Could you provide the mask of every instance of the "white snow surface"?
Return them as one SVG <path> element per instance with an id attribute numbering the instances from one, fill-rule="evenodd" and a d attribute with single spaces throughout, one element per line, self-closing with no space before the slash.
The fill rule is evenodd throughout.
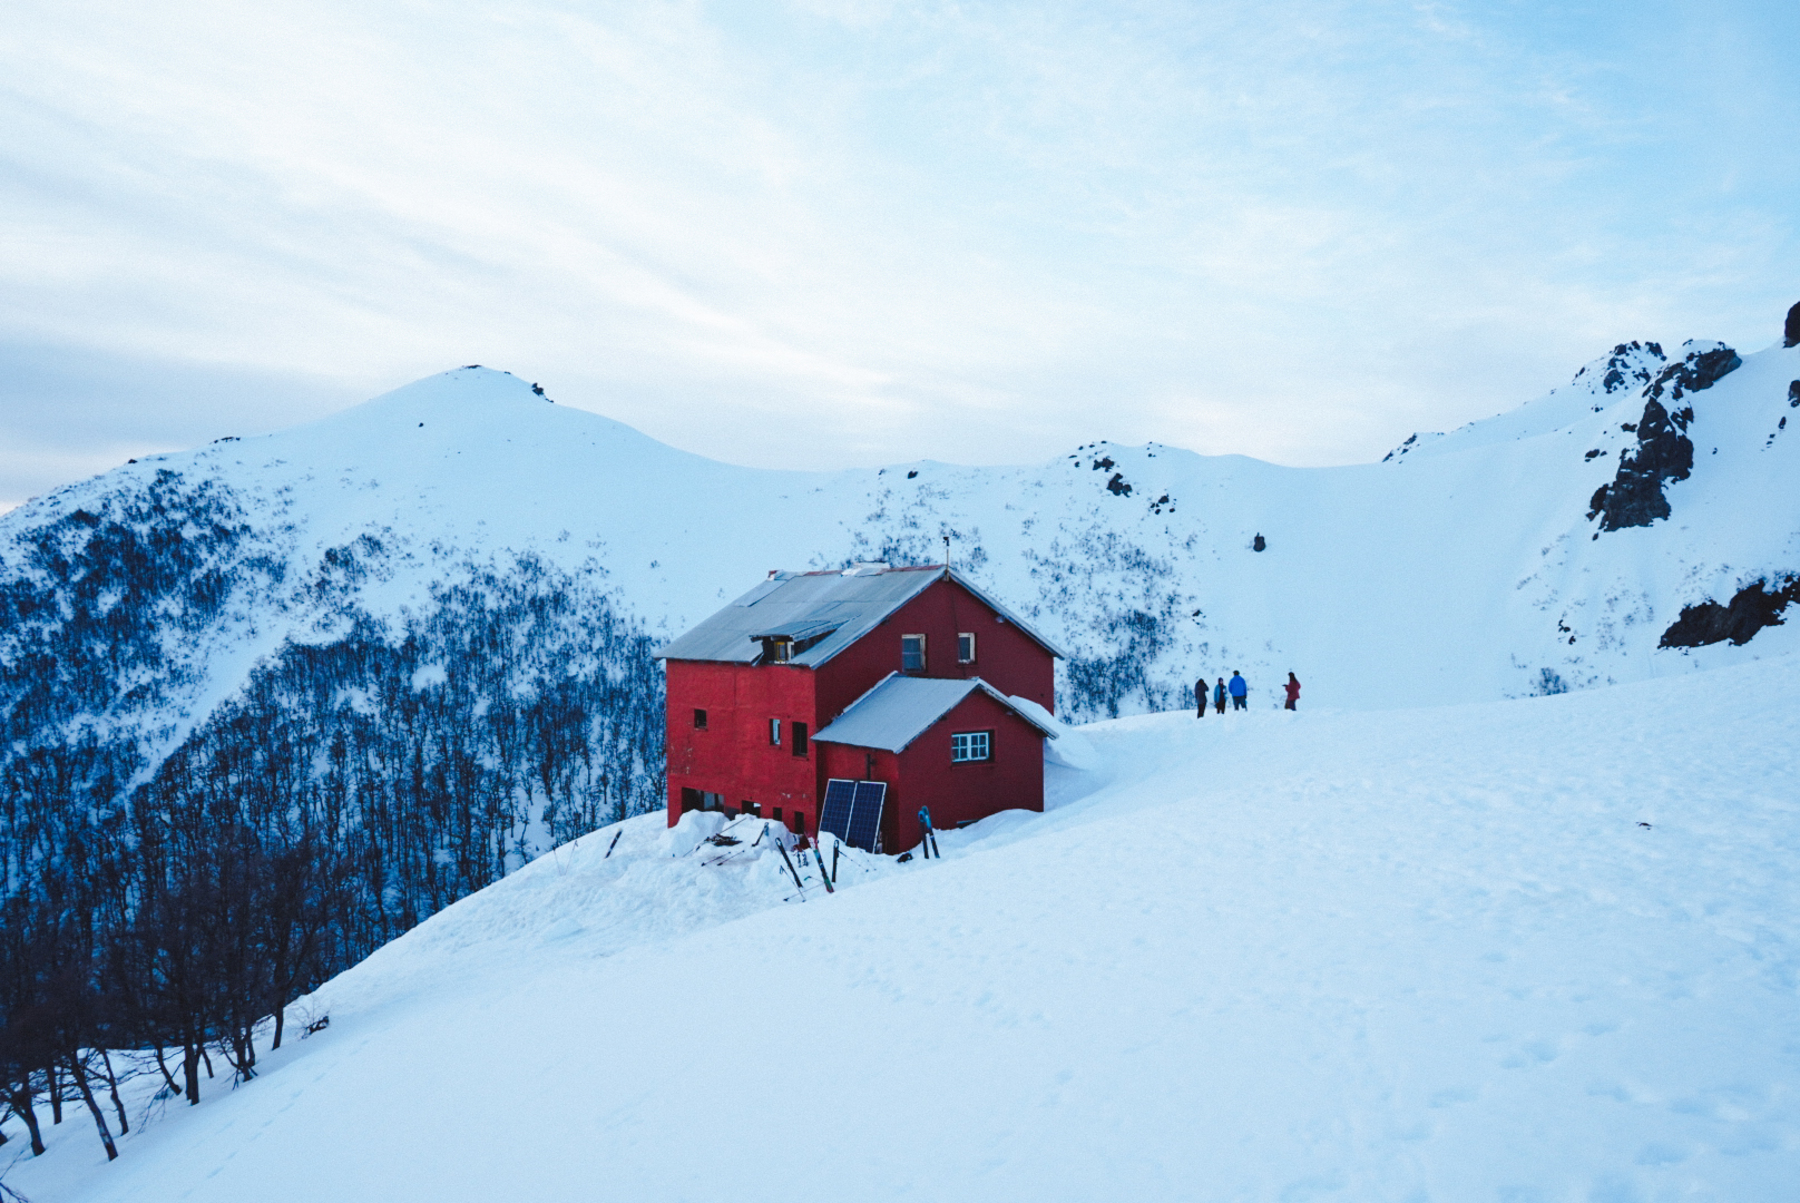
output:
<path id="1" fill-rule="evenodd" d="M 79 1112 L 58 1129 L 49 1156 L 15 1163 L 6 1181 L 39 1203 L 281 1200 L 1095 1200 L 1792 1200 L 1800 1190 L 1800 763 L 1800 658 L 1776 657 L 1693 676 L 1545 697 L 1420 709 L 1140 715 L 1071 731 L 1087 768 L 1051 763 L 1049 813 L 1009 812 L 942 838 L 942 860 L 870 858 L 846 849 L 837 894 L 795 889 L 768 832 L 759 846 L 704 843 L 723 816 L 692 816 L 673 833 L 653 814 L 590 834 L 442 912 L 298 1004 L 331 1026 L 264 1058 L 261 1077 L 233 1091 L 213 1082 L 201 1107 L 161 1106 L 109 1166 Z"/>
<path id="2" fill-rule="evenodd" d="M 1789 381 L 1800 379 L 1800 348 L 1767 348 L 1707 390 L 1691 393 L 1694 475 L 1667 486 L 1671 518 L 1598 536 L 1587 509 L 1596 488 L 1611 480 L 1645 405 L 1640 386 L 1664 360 L 1641 348 L 1595 361 L 1568 387 L 1504 415 L 1410 445 L 1383 464 L 1324 469 L 1290 469 L 1235 456 L 1208 457 L 1158 445 L 1091 444 L 1047 465 L 984 468 L 925 463 L 823 474 L 732 467 L 678 451 L 606 418 L 548 403 L 513 375 L 478 367 L 441 374 L 305 427 L 150 459 L 37 499 L 0 518 L 0 552 L 35 524 L 71 513 L 125 480 L 146 480 L 162 469 L 221 483 L 242 504 L 263 555 L 287 565 L 284 584 L 250 595 L 201 643 L 171 652 L 203 667 L 178 714 L 199 722 L 283 641 L 332 639 L 343 612 L 314 592 L 326 551 L 371 535 L 382 551 L 358 555 L 370 575 L 352 586 L 358 606 L 379 618 L 427 609 L 432 588 L 472 563 L 501 563 L 518 552 L 604 579 L 626 611 L 663 639 L 679 634 L 776 569 L 819 569 L 865 560 L 936 561 L 948 532 L 956 566 L 1072 654 L 1123 680 L 1141 660 L 1150 689 L 1127 690 L 1120 713 L 1175 708 L 1194 677 L 1245 673 L 1255 707 L 1276 707 L 1287 671 L 1299 673 L 1308 703 L 1347 710 L 1475 701 L 1658 677 L 1800 649 L 1793 627 L 1767 629 L 1746 645 L 1658 651 L 1658 638 L 1688 603 L 1728 599 L 1750 581 L 1800 571 L 1800 426 L 1787 431 Z"/>

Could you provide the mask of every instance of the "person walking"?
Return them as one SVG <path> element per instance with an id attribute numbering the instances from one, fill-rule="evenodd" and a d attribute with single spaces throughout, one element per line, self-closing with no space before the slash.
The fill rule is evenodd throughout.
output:
<path id="1" fill-rule="evenodd" d="M 1208 696 L 1209 688 L 1203 676 L 1197 682 L 1195 688 L 1195 696 L 1197 700 L 1197 718 L 1204 718 L 1208 708 Z"/>
<path id="2" fill-rule="evenodd" d="M 1286 696 L 1285 709 L 1292 711 L 1296 710 L 1298 700 L 1300 695 L 1301 685 L 1294 673 L 1290 670 L 1286 687 Z"/>
<path id="3" fill-rule="evenodd" d="M 1227 689 L 1224 677 L 1219 677 L 1217 683 L 1215 698 L 1216 712 L 1222 715 L 1226 709 Z"/>
<path id="4" fill-rule="evenodd" d="M 1247 683 L 1235 669 L 1228 685 L 1228 687 L 1234 710 L 1247 710 Z"/>

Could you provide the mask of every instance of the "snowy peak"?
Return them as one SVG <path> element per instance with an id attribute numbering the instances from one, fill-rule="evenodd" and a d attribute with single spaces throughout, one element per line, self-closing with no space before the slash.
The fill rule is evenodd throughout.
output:
<path id="1" fill-rule="evenodd" d="M 1609 354 L 1590 362 L 1578 370 L 1569 387 L 1573 390 L 1582 390 L 1599 397 L 1606 397 L 1638 390 L 1650 382 L 1665 364 L 1666 358 L 1659 343 L 1635 341 L 1616 345 Z"/>

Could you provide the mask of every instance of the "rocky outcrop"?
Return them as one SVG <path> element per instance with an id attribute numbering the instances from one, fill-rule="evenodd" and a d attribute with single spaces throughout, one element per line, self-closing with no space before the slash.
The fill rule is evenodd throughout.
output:
<path id="1" fill-rule="evenodd" d="M 1669 516 L 1672 511 L 1663 491 L 1664 482 L 1685 480 L 1693 468 L 1693 444 L 1685 433 L 1693 415 L 1690 407 L 1671 415 L 1659 401 L 1649 400 L 1637 428 L 1638 441 L 1634 447 L 1624 451 L 1614 480 L 1598 489 L 1590 500 L 1589 520 L 1599 517 L 1601 530 L 1610 531 L 1645 525 Z"/>
<path id="2" fill-rule="evenodd" d="M 1800 344 L 1800 303 L 1796 303 L 1788 312 L 1786 319 L 1784 333 L 1784 347 L 1793 347 Z"/>
<path id="3" fill-rule="evenodd" d="M 1728 641 L 1736 647 L 1746 643 L 1761 629 L 1785 622 L 1782 615 L 1787 606 L 1800 601 L 1800 576 L 1789 575 L 1771 591 L 1767 578 L 1760 579 L 1739 590 L 1726 605 L 1710 600 L 1684 607 L 1677 619 L 1661 636 L 1659 648 L 1686 648 L 1704 646 Z"/>
<path id="4" fill-rule="evenodd" d="M 1691 342 L 1683 346 L 1693 348 L 1681 361 L 1670 364 L 1656 375 L 1643 394 L 1648 398 L 1659 401 L 1667 394 L 1671 403 L 1679 400 L 1687 393 L 1707 389 L 1740 366 L 1742 361 L 1735 350 L 1723 344 L 1715 343 L 1710 350 L 1699 350 L 1700 345 Z"/>
<path id="5" fill-rule="evenodd" d="M 1670 515 L 1671 509 L 1663 490 L 1665 483 L 1687 479 L 1693 469 L 1694 447 L 1686 432 L 1695 415 L 1690 405 L 1671 409 L 1688 394 L 1707 389 L 1742 364 L 1735 350 L 1722 344 L 1689 344 L 1685 358 L 1660 370 L 1644 389 L 1646 402 L 1642 417 L 1635 425 L 1637 444 L 1622 451 L 1615 479 L 1597 489 L 1590 500 L 1589 520 L 1599 518 L 1602 532 L 1647 525 Z M 1629 423 L 1623 429 L 1635 430 Z"/>
<path id="6" fill-rule="evenodd" d="M 1658 342 L 1633 342 L 1616 344 L 1607 357 L 1584 366 L 1572 380 L 1575 385 L 1598 383 L 1597 392 L 1608 395 L 1639 388 L 1652 381 L 1656 370 L 1655 365 L 1666 361 L 1666 356 Z"/>

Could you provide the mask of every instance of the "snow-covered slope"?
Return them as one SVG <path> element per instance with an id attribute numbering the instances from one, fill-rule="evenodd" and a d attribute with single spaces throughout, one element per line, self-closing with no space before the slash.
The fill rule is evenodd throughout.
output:
<path id="1" fill-rule="evenodd" d="M 256 1082 L 157 1114 L 107 1166 L 89 1132 L 60 1131 L 49 1156 L 17 1165 L 8 1182 L 43 1203 L 164 1200 L 831 1199 L 1623 1199 L 1790 1200 L 1800 1179 L 1800 876 L 1796 799 L 1800 658 L 1782 657 L 1686 679 L 1438 709 L 1138 716 L 1075 731 L 1050 776 L 1054 808 L 1043 817 L 1012 812 L 943 838 L 943 861 L 845 861 L 837 895 L 795 885 L 768 850 L 702 844 L 647 817 L 595 833 L 439 914 L 306 1001 L 330 1028 L 266 1058 Z"/>

